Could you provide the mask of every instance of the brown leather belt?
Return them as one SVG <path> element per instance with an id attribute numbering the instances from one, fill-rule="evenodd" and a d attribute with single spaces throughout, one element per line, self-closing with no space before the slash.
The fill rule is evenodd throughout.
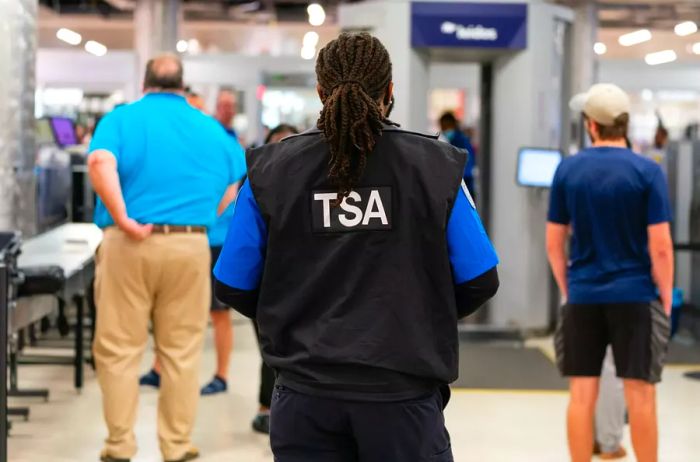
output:
<path id="1" fill-rule="evenodd" d="M 207 233 L 207 228 L 203 226 L 193 225 L 154 225 L 152 231 L 155 234 L 161 234 L 184 233 Z"/>

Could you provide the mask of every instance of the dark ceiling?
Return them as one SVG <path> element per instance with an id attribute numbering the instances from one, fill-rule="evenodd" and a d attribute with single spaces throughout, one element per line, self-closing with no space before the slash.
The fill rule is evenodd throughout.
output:
<path id="1" fill-rule="evenodd" d="M 553 0 L 554 2 L 571 6 L 593 3 L 597 4 L 601 26 L 605 28 L 637 28 L 641 27 L 665 29 L 671 28 L 680 21 L 693 20 L 700 23 L 700 0 Z M 185 21 L 214 20 L 230 21 L 254 19 L 273 19 L 279 21 L 307 21 L 306 6 L 314 0 L 182 0 Z M 40 0 L 41 4 L 61 14 L 72 14 L 99 15 L 105 17 L 131 17 L 137 0 Z M 346 0 L 317 0 L 326 7 L 328 14 L 333 15 L 338 4 Z"/>
<path id="2" fill-rule="evenodd" d="M 253 19 L 258 15 L 265 15 L 279 21 L 306 21 L 308 17 L 306 10 L 310 0 L 181 0 L 185 20 L 193 21 L 204 20 L 221 20 L 219 21 Z M 40 0 L 40 4 L 60 14 L 79 15 L 98 15 L 104 17 L 131 17 L 137 0 Z M 326 7 L 328 13 L 332 14 L 340 0 L 328 0 L 318 2 Z"/>

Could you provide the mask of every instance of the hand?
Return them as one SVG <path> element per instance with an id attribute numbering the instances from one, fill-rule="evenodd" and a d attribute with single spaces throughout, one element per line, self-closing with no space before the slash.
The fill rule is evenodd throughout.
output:
<path id="1" fill-rule="evenodd" d="M 670 300 L 663 300 L 661 301 L 665 314 L 670 317 L 672 312 L 672 299 L 668 299 Z"/>
<path id="2" fill-rule="evenodd" d="M 141 224 L 136 221 L 132 219 L 127 217 L 117 222 L 119 229 L 126 233 L 128 237 L 136 241 L 141 241 L 145 239 L 151 235 L 153 228 L 153 224 Z"/>

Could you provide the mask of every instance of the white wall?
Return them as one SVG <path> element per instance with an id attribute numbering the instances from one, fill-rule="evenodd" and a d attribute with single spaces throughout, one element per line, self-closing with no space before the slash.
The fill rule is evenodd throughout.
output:
<path id="1" fill-rule="evenodd" d="M 141 81 L 136 79 L 144 71 L 136 69 L 137 64 L 136 55 L 133 51 L 111 51 L 103 57 L 96 57 L 81 50 L 40 49 L 38 53 L 37 66 L 37 87 L 71 87 L 80 88 L 87 92 L 112 92 L 118 90 L 123 91 L 127 100 L 133 100 L 140 96 Z M 212 54 L 210 55 L 187 56 L 183 58 L 185 82 L 203 91 L 209 107 L 214 107 L 210 97 L 216 94 L 220 86 L 229 86 L 245 92 L 246 98 L 245 104 L 248 121 L 260 121 L 260 105 L 256 98 L 257 87 L 262 83 L 263 73 L 295 74 L 300 73 L 314 74 L 314 62 L 295 57 L 248 56 L 228 54 Z M 246 139 L 254 140 L 259 137 L 261 127 L 256 123 L 250 123 Z"/>
<path id="2" fill-rule="evenodd" d="M 628 91 L 633 92 L 648 89 L 656 91 L 661 90 L 689 90 L 700 91 L 700 66 L 696 63 L 674 63 L 657 66 L 650 66 L 642 61 L 610 60 L 601 60 L 599 66 L 599 81 L 615 83 Z"/>
<path id="3" fill-rule="evenodd" d="M 94 92 L 112 92 L 116 90 L 122 90 L 128 100 L 137 97 L 136 91 L 138 84 L 134 81 L 136 58 L 134 52 L 120 51 L 113 51 L 102 57 L 97 57 L 87 53 L 80 49 L 69 50 L 55 49 L 40 49 L 37 54 L 36 75 L 37 86 L 70 87 L 81 88 L 85 91 Z"/>

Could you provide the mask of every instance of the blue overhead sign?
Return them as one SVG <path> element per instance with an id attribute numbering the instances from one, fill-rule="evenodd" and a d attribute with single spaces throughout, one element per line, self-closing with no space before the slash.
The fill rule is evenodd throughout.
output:
<path id="1" fill-rule="evenodd" d="M 508 3 L 475 3 L 431 2 L 412 2 L 411 46 L 415 48 L 478 48 L 523 49 L 527 47 L 527 24 L 528 8 L 526 4 Z"/>

